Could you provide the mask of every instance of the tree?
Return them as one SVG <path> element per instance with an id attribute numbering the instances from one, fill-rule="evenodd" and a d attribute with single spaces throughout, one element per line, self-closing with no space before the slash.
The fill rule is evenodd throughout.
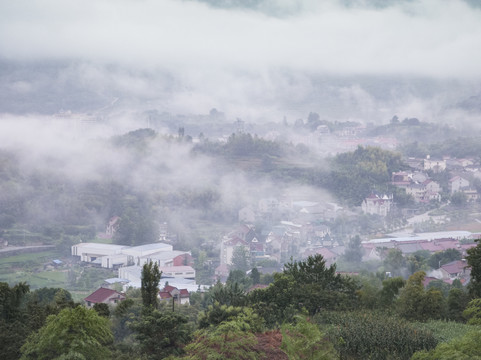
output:
<path id="1" fill-rule="evenodd" d="M 226 285 L 233 285 L 237 283 L 240 289 L 243 290 L 248 290 L 246 289 L 252 285 L 252 284 L 251 280 L 249 276 L 247 276 L 245 272 L 241 270 L 231 270 L 228 277 L 226 281 Z"/>
<path id="2" fill-rule="evenodd" d="M 210 289 L 209 294 L 211 296 L 213 303 L 217 302 L 222 305 L 226 305 L 241 306 L 245 304 L 246 298 L 244 290 L 240 287 L 238 282 L 229 282 L 225 285 L 219 282 L 214 285 L 215 286 Z"/>
<path id="3" fill-rule="evenodd" d="M 471 280 L 468 286 L 469 292 L 472 297 L 481 298 L 481 240 L 480 239 L 476 240 L 477 246 L 467 250 L 467 255 L 466 259 L 469 266 L 471 266 Z"/>
<path id="4" fill-rule="evenodd" d="M 227 321 L 238 320 L 242 320 L 244 330 L 248 329 L 249 331 L 258 332 L 262 331 L 264 327 L 264 322 L 262 318 L 249 307 L 241 306 L 232 306 L 222 305 L 216 302 L 213 305 L 209 305 L 208 309 L 199 315 L 199 328 L 201 329 L 211 327 L 209 328 L 214 328 Z"/>
<path id="5" fill-rule="evenodd" d="M 95 305 L 94 303 L 93 310 L 94 310 L 101 316 L 108 318 L 109 318 L 110 314 L 110 310 L 108 305 L 104 303 L 96 303 Z"/>
<path id="6" fill-rule="evenodd" d="M 468 320 L 468 324 L 475 325 L 481 325 L 481 298 L 478 298 L 471 300 L 466 308 L 463 313 L 463 317 Z"/>
<path id="7" fill-rule="evenodd" d="M 33 323 L 37 319 L 33 317 L 29 318 L 25 310 L 24 303 L 25 298 L 29 291 L 29 286 L 25 283 L 20 283 L 10 287 L 7 283 L 1 282 L 0 285 L 0 346 L 2 358 L 8 360 L 18 359 L 20 354 L 19 350 L 25 339 L 32 330 L 29 322 Z M 33 315 L 40 317 L 39 323 L 43 320 L 42 311 L 37 311 Z"/>
<path id="8" fill-rule="evenodd" d="M 431 289 L 425 292 L 423 282 L 426 275 L 424 271 L 419 271 L 410 276 L 405 286 L 400 293 L 399 303 L 399 312 L 401 316 L 409 320 L 417 320 L 424 321 L 430 319 L 440 318 L 444 312 L 444 299 L 440 291 L 436 289 Z"/>
<path id="9" fill-rule="evenodd" d="M 356 236 L 350 239 L 347 247 L 344 254 L 344 259 L 345 261 L 353 263 L 358 264 L 361 262 L 363 254 L 363 250 L 361 244 L 361 239 L 358 234 Z"/>
<path id="10" fill-rule="evenodd" d="M 450 320 L 462 322 L 464 320 L 463 316 L 463 312 L 467 305 L 468 301 L 468 297 L 463 289 L 456 288 L 452 288 L 449 292 L 447 300 L 447 318 Z"/>
<path id="11" fill-rule="evenodd" d="M 317 325 L 311 322 L 305 317 L 301 316 L 297 316 L 295 325 L 287 324 L 282 325 L 282 343 L 281 347 L 287 354 L 290 359 L 327 360 L 339 359 L 339 356 L 331 343 L 324 339 L 324 337 Z"/>
<path id="12" fill-rule="evenodd" d="M 428 261 L 428 264 L 431 268 L 436 269 L 441 268 L 439 267 L 443 265 L 456 260 L 460 260 L 462 257 L 461 253 L 457 250 L 455 249 L 448 249 L 443 251 L 437 252 L 432 255 L 431 256 Z"/>
<path id="13" fill-rule="evenodd" d="M 458 191 L 451 195 L 451 199 L 450 199 L 452 204 L 458 207 L 462 207 L 466 205 L 467 201 L 467 196 L 465 193 L 461 191 Z"/>
<path id="14" fill-rule="evenodd" d="M 142 269 L 141 282 L 141 292 L 143 305 L 146 307 L 157 307 L 158 303 L 158 294 L 159 290 L 158 286 L 162 273 L 159 269 L 157 263 L 153 263 L 151 262 L 145 263 Z"/>
<path id="15" fill-rule="evenodd" d="M 464 336 L 456 338 L 446 343 L 445 342 L 441 343 L 434 349 L 430 351 L 421 351 L 417 352 L 413 355 L 412 360 L 450 360 L 454 359 L 461 360 L 481 360 L 481 343 L 479 340 L 481 336 L 481 330 L 477 330 L 466 333 Z"/>
<path id="16" fill-rule="evenodd" d="M 186 351 L 188 355 L 187 359 L 194 360 L 202 360 L 206 359 L 217 360 L 229 359 L 250 360 L 259 360 L 264 358 L 255 347 L 258 343 L 257 339 L 254 334 L 250 331 L 249 325 L 245 323 L 242 319 L 235 318 L 223 322 L 214 328 L 200 330 L 196 332 L 195 340 L 190 344 L 186 346 Z"/>
<path id="17" fill-rule="evenodd" d="M 267 323 L 289 321 L 293 309 L 298 310 L 305 308 L 310 314 L 314 314 L 322 309 L 341 309 L 351 307 L 356 298 L 355 293 L 357 286 L 350 277 L 337 274 L 335 264 L 327 267 L 322 255 L 309 256 L 305 261 L 286 263 L 284 273 L 274 275 L 274 282 L 268 288 L 251 292 L 249 296 L 255 310 L 268 319 Z"/>
<path id="18" fill-rule="evenodd" d="M 257 268 L 253 268 L 250 275 L 251 280 L 253 285 L 256 285 L 260 283 L 260 274 Z"/>
<path id="19" fill-rule="evenodd" d="M 37 332 L 30 336 L 25 344 L 21 348 L 22 355 L 21 360 L 31 359 L 46 360 L 61 358 L 64 359 L 85 359 L 102 360 L 110 357 L 110 352 L 108 345 L 114 340 L 110 329 L 108 320 L 100 316 L 93 310 L 88 309 L 82 306 L 77 306 L 75 309 L 67 308 L 63 310 L 57 315 L 50 315 L 47 319 L 46 324 Z"/>
<path id="20" fill-rule="evenodd" d="M 403 288 L 405 284 L 405 280 L 401 277 L 396 277 L 392 278 L 385 279 L 382 283 L 383 287 L 380 294 L 380 304 L 386 307 L 390 307 L 397 297 L 401 288 Z"/>
<path id="21" fill-rule="evenodd" d="M 238 246 L 234 248 L 232 258 L 232 269 L 235 270 L 240 270 L 244 271 L 244 272 L 248 270 L 250 265 L 250 258 L 248 249 L 244 246 Z"/>
<path id="22" fill-rule="evenodd" d="M 135 336 L 139 342 L 140 352 L 145 355 L 149 359 L 161 359 L 173 355 L 178 355 L 182 353 L 184 345 L 190 341 L 192 331 L 185 316 L 174 312 L 162 312 L 156 309 L 150 307 L 144 309 L 140 319 L 131 323 L 131 329 L 135 332 Z"/>
<path id="23" fill-rule="evenodd" d="M 400 271 L 401 269 L 404 265 L 404 258 L 402 254 L 401 250 L 392 248 L 394 249 L 389 249 L 389 250 L 385 259 L 384 260 L 384 264 L 386 268 L 386 270 L 389 270 L 392 274 L 399 275 L 400 275 Z"/>

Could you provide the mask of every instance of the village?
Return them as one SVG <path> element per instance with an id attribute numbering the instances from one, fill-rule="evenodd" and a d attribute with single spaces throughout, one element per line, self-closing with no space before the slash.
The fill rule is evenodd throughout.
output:
<path id="1" fill-rule="evenodd" d="M 312 255 L 320 254 L 329 266 L 343 257 L 347 246 L 347 241 L 331 231 L 329 225 L 336 219 L 343 216 L 356 215 L 354 211 L 381 219 L 387 217 L 396 205 L 392 194 L 379 194 L 374 192 L 365 198 L 359 210 L 346 209 L 335 203 L 286 196 L 260 199 L 256 205 L 242 208 L 238 213 L 239 224 L 219 239 L 217 260 L 209 260 L 210 276 L 208 283 L 196 282 L 195 260 L 192 256 L 192 251 L 175 250 L 169 239 L 166 223 L 159 242 L 137 246 L 129 246 L 95 243 L 80 243 L 72 246 L 72 255 L 85 266 L 91 266 L 116 270 L 117 276 L 105 280 L 101 288 L 85 298 L 86 304 L 90 306 L 97 302 L 116 302 L 125 298 L 124 292 L 130 288 L 140 288 L 142 265 L 151 262 L 158 265 L 162 276 L 158 298 L 162 300 L 174 300 L 181 304 L 188 303 L 190 293 L 207 291 L 212 284 L 218 281 L 225 282 L 232 270 L 241 270 L 248 274 L 254 267 L 262 274 L 270 274 L 283 271 L 283 264 L 291 260 L 303 260 Z M 361 252 L 362 262 L 383 261 L 390 250 L 395 249 L 406 258 L 420 251 L 430 255 L 449 250 L 457 250 L 461 255 L 461 259 L 441 264 L 426 276 L 424 285 L 437 279 L 451 285 L 457 279 L 464 285 L 470 281 L 470 271 L 465 261 L 466 251 L 477 244 L 473 241 L 480 237 L 481 233 L 462 230 L 419 232 L 413 230 L 416 221 L 442 223 L 450 221 L 447 216 L 414 215 L 407 209 L 403 209 L 402 215 L 411 215 L 404 224 L 394 232 L 372 238 L 362 235 Z M 437 203 L 441 208 L 443 194 L 462 194 L 466 202 L 476 202 L 479 196 L 473 184 L 481 178 L 481 172 L 473 159 L 433 159 L 429 157 L 423 159 L 407 159 L 412 170 L 392 173 L 392 185 L 404 189 L 407 195 L 411 195 L 415 203 Z M 447 171 L 451 174 L 446 189 L 427 175 Z M 117 218 L 112 218 L 107 227 L 106 235 L 114 236 Z M 256 229 L 255 223 L 263 223 L 262 229 Z"/>

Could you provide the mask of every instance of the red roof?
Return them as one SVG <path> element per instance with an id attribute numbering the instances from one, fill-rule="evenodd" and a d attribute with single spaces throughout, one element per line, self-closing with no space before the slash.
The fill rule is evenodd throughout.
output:
<path id="1" fill-rule="evenodd" d="M 166 285 L 163 289 L 162 291 L 166 292 L 170 292 L 169 293 L 175 289 L 177 288 L 169 285 Z"/>
<path id="2" fill-rule="evenodd" d="M 125 298 L 125 295 L 121 293 L 111 289 L 107 288 L 99 288 L 83 300 L 87 302 L 96 303 L 100 303 L 105 301 L 114 295 L 118 295 L 123 298 Z"/>
<path id="3" fill-rule="evenodd" d="M 179 295 L 182 299 L 183 298 L 189 297 L 189 293 L 187 289 L 179 289 L 175 287 L 168 285 L 167 285 L 160 291 L 159 292 L 159 296 L 161 299 L 165 299 L 172 298 L 172 292 L 175 290 L 179 291 Z"/>
<path id="4" fill-rule="evenodd" d="M 172 296 L 169 292 L 165 291 L 161 291 L 160 293 L 159 291 L 159 297 L 162 299 L 167 299 L 172 297 Z"/>
<path id="5" fill-rule="evenodd" d="M 455 274 L 465 271 L 463 270 L 467 267 L 467 263 L 461 260 L 457 260 L 441 266 L 441 268 L 450 274 Z"/>
<path id="6" fill-rule="evenodd" d="M 441 245 L 431 242 L 421 242 L 420 245 L 423 250 L 426 250 L 432 252 L 438 252 L 444 250 L 444 247 L 440 246 Z"/>
<path id="7" fill-rule="evenodd" d="M 430 277 L 426 276 L 423 281 L 423 283 L 424 287 L 428 286 L 428 284 L 432 281 L 440 280 L 434 277 Z"/>

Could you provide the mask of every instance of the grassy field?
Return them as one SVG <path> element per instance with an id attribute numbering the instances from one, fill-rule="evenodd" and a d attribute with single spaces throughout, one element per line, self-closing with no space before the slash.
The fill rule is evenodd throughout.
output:
<path id="1" fill-rule="evenodd" d="M 27 253 L 0 258 L 0 281 L 8 283 L 12 285 L 19 282 L 26 282 L 34 289 L 42 287 L 65 287 L 67 278 L 65 270 L 55 270 L 57 269 L 48 270 L 44 269 L 44 264 L 50 264 L 52 260 L 61 256 L 56 250 L 54 250 L 31 253 Z"/>
<path id="2" fill-rule="evenodd" d="M 15 284 L 19 282 L 26 282 L 30 285 L 31 289 L 35 289 L 45 287 L 60 287 L 65 288 L 67 279 L 66 272 L 53 270 L 51 271 L 43 271 L 39 272 L 31 271 L 17 271 L 12 273 L 6 274 L 4 273 L 0 274 L 0 281 L 9 283 L 10 284 Z"/>

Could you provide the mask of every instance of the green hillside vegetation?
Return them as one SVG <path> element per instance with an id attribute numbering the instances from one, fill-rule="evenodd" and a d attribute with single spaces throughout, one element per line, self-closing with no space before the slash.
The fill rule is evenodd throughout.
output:
<path id="1" fill-rule="evenodd" d="M 98 304 L 91 310 L 73 302 L 71 294 L 62 289 L 46 288 L 31 291 L 25 282 L 12 286 L 0 282 L 0 342 L 3 359 L 164 359 L 361 359 L 429 359 L 448 358 L 446 354 L 455 354 L 455 358 L 476 358 L 478 349 L 479 325 L 465 325 L 466 318 L 475 324 L 480 313 L 479 297 L 462 307 L 451 294 L 459 290 L 468 297 L 466 289 L 453 287 L 446 297 L 440 290 L 426 289 L 418 284 L 425 276 L 424 272 L 416 272 L 406 282 L 397 278 L 386 278 L 380 283 L 377 275 L 371 274 L 370 281 L 363 281 L 361 277 L 336 274 L 335 266 L 327 266 L 319 254 L 306 260 L 289 262 L 282 273 L 275 274 L 273 281 L 267 288 L 246 292 L 242 285 L 259 279 L 240 274 L 230 276 L 226 285 L 217 284 L 204 294 L 191 293 L 191 305 L 171 305 L 170 301 L 152 302 L 158 290 L 159 280 L 154 266 L 145 265 L 142 274 L 143 290 L 128 290 L 126 300 L 114 307 Z M 475 268 L 481 265 L 476 260 L 476 251 L 471 251 L 467 261 Z M 465 314 L 454 321 L 449 321 L 453 308 Z"/>

